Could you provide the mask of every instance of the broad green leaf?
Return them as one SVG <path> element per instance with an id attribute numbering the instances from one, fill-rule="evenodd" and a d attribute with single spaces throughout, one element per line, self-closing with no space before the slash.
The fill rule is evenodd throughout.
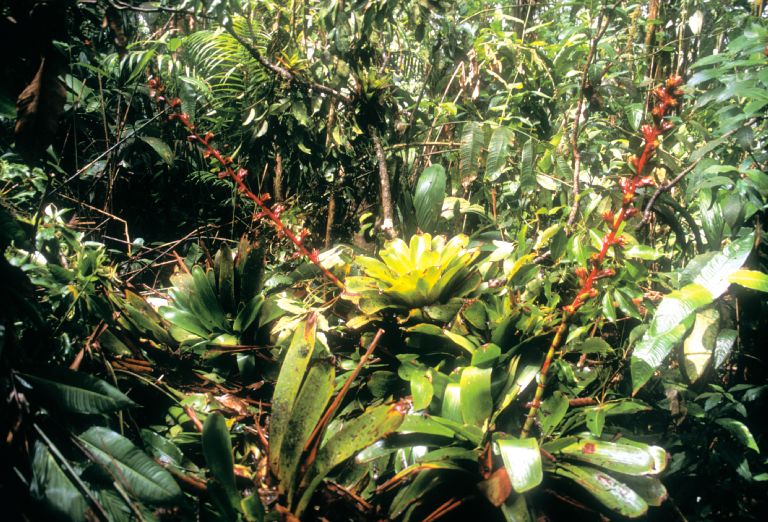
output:
<path id="1" fill-rule="evenodd" d="M 694 283 L 698 283 L 705 288 L 711 293 L 713 298 L 717 298 L 725 292 L 729 285 L 729 277 L 740 269 L 745 262 L 752 250 L 754 242 L 754 234 L 751 233 L 727 245 L 721 253 L 717 253 L 706 263 L 700 268 L 699 272 L 694 278 Z"/>
<path id="2" fill-rule="evenodd" d="M 171 165 L 174 159 L 174 154 L 170 147 L 162 140 L 155 137 L 143 136 L 139 138 L 150 146 L 166 164 Z"/>
<path id="3" fill-rule="evenodd" d="M 181 468 L 184 457 L 180 449 L 171 441 L 157 433 L 148 429 L 141 429 L 141 437 L 145 448 L 150 452 L 153 457 L 164 465 L 173 465 L 178 468 Z"/>
<path id="4" fill-rule="evenodd" d="M 457 435 L 469 441 L 476 446 L 480 444 L 483 436 L 483 430 L 479 427 L 465 424 L 461 422 L 452 420 L 443 417 L 433 416 L 428 417 L 435 422 L 452 430 Z"/>
<path id="5" fill-rule="evenodd" d="M 577 347 L 574 351 L 589 354 L 604 354 L 613 353 L 613 349 L 606 341 L 599 337 L 591 337 L 586 339 L 580 344 Z"/>
<path id="6" fill-rule="evenodd" d="M 758 271 L 740 269 L 731 274 L 727 277 L 728 282 L 738 284 L 744 287 L 764 292 L 768 292 L 768 275 Z"/>
<path id="7" fill-rule="evenodd" d="M 648 380 L 656 369 L 660 366 L 674 346 L 680 341 L 687 330 L 693 313 L 702 307 L 709 304 L 727 290 L 730 276 L 742 266 L 752 249 L 754 237 L 752 233 L 724 247 L 723 252 L 696 259 L 691 263 L 695 267 L 684 271 L 685 277 L 692 278 L 694 282 L 666 296 L 660 304 L 648 330 L 633 352 L 630 365 L 633 385 L 633 393 L 637 392 Z"/>
<path id="8" fill-rule="evenodd" d="M 555 391 L 552 395 L 543 401 L 538 412 L 541 434 L 546 437 L 551 435 L 566 415 L 569 407 L 569 400 L 561 391 Z"/>
<path id="9" fill-rule="evenodd" d="M 413 200 L 416 214 L 416 224 L 421 231 L 428 232 L 434 232 L 435 226 L 440 215 L 444 198 L 446 194 L 446 176 L 444 168 L 439 165 L 432 165 L 424 170 L 418 180 L 416 186 Z"/>
<path id="10" fill-rule="evenodd" d="M 493 399 L 491 393 L 491 378 L 492 368 L 482 369 L 474 367 L 467 367 L 462 372 L 460 380 L 461 393 L 460 398 L 462 417 L 465 423 L 481 427 L 488 421 L 493 409 Z"/>
<path id="11" fill-rule="evenodd" d="M 107 413 L 130 407 L 136 407 L 135 403 L 112 385 L 91 375 L 62 368 L 50 367 L 39 375 L 19 374 L 20 378 L 30 383 L 33 387 L 33 391 L 59 407 L 71 413 L 90 414 Z"/>
<path id="12" fill-rule="evenodd" d="M 669 331 L 663 334 L 651 337 L 647 333 L 636 347 L 632 355 L 630 367 L 633 386 L 633 393 L 635 393 L 649 380 L 656 368 L 660 366 L 666 357 L 678 342 L 680 342 L 688 329 L 690 321 L 686 321 L 677 325 Z"/>
<path id="13" fill-rule="evenodd" d="M 132 495 L 144 502 L 159 504 L 166 504 L 178 500 L 181 496 L 181 490 L 170 473 L 158 464 L 126 438 L 121 435 L 103 427 L 92 427 L 77 438 L 84 445 L 90 457 L 104 469 L 113 479 L 117 481 Z"/>
<path id="14" fill-rule="evenodd" d="M 216 412 L 208 415 L 203 426 L 202 439 L 202 450 L 212 478 L 223 493 L 223 498 L 216 504 L 226 504 L 222 508 L 230 515 L 235 511 L 239 509 L 240 495 L 237 489 L 234 471 L 234 461 L 229 431 L 224 418 L 220 413 Z"/>
<path id="15" fill-rule="evenodd" d="M 641 496 L 624 483 L 620 482 L 608 474 L 597 469 L 578 466 L 559 462 L 552 473 L 572 480 L 582 487 L 608 508 L 628 518 L 638 518 L 647 512 L 648 506 Z"/>
<path id="16" fill-rule="evenodd" d="M 302 481 L 302 488 L 304 492 L 295 513 L 300 516 L 308 504 L 316 488 L 325 477 L 329 473 L 337 466 L 367 447 L 398 429 L 405 419 L 406 409 L 399 403 L 376 406 L 368 409 L 360 416 L 343 423 L 341 429 L 334 434 L 320 449 L 315 460 L 308 469 Z"/>
<path id="17" fill-rule="evenodd" d="M 448 437 L 453 437 L 455 432 L 452 430 L 434 421 L 433 418 L 423 414 L 408 414 L 397 431 L 400 433 L 415 433 Z"/>
<path id="18" fill-rule="evenodd" d="M 411 393 L 413 400 L 413 407 L 415 411 L 426 409 L 429 405 L 431 403 L 434 391 L 432 383 L 426 374 L 416 374 L 410 379 Z"/>
<path id="19" fill-rule="evenodd" d="M 637 244 L 631 246 L 623 251 L 623 252 L 626 257 L 647 260 L 655 260 L 659 259 L 662 255 L 661 253 L 652 247 L 645 245 Z"/>
<path id="20" fill-rule="evenodd" d="M 586 410 L 586 424 L 591 433 L 598 437 L 601 436 L 605 423 L 606 411 L 601 405 Z"/>
<path id="21" fill-rule="evenodd" d="M 760 451 L 754 437 L 748 427 L 743 423 L 735 419 L 729 418 L 721 418 L 714 421 L 719 425 L 726 429 L 730 433 L 742 444 L 748 448 L 753 450 L 759 454 Z"/>
<path id="22" fill-rule="evenodd" d="M 537 440 L 532 438 L 524 439 L 500 439 L 496 441 L 513 488 L 518 494 L 531 490 L 540 484 L 543 478 L 541 455 Z"/>
<path id="23" fill-rule="evenodd" d="M 608 442 L 595 439 L 580 439 L 580 440 L 561 449 L 562 456 L 588 463 L 592 465 L 630 475 L 640 475 L 649 474 L 654 471 L 654 460 L 650 452 L 643 448 L 633 445 Z"/>
<path id="24" fill-rule="evenodd" d="M 713 364 L 715 369 L 719 369 L 725 361 L 731 352 L 738 334 L 737 330 L 727 329 L 723 329 L 718 334 L 715 343 L 715 347 L 713 356 L 715 360 Z"/>
<path id="25" fill-rule="evenodd" d="M 29 492 L 32 499 L 42 503 L 51 511 L 57 514 L 62 518 L 74 521 L 86 520 L 86 513 L 90 508 L 85 497 L 62 468 L 42 441 L 35 441 L 32 462 L 32 478 Z"/>
<path id="26" fill-rule="evenodd" d="M 270 469 L 277 476 L 281 476 L 280 467 L 280 449 L 293 411 L 294 403 L 305 375 L 311 357 L 315 347 L 316 335 L 316 321 L 314 317 L 310 317 L 307 321 L 299 322 L 281 367 L 272 398 L 272 415 L 269 430 L 270 449 L 269 456 Z"/>

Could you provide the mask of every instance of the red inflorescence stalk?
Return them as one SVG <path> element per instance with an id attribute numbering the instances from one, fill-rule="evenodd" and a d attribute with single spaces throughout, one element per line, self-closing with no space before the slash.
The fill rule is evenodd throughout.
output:
<path id="1" fill-rule="evenodd" d="M 201 136 L 187 114 L 181 109 L 182 101 L 178 98 L 167 100 L 164 95 L 165 87 L 158 78 L 149 79 L 150 94 L 159 105 L 167 105 L 170 111 L 169 120 L 177 120 L 189 131 L 188 140 L 199 145 L 203 149 L 205 158 L 214 157 L 224 169 L 219 174 L 219 178 L 230 178 L 236 185 L 238 191 L 256 204 L 261 211 L 254 217 L 270 219 L 278 233 L 286 236 L 295 246 L 299 254 L 305 257 L 318 267 L 325 276 L 338 287 L 344 291 L 345 286 L 336 276 L 321 264 L 317 249 L 309 250 L 302 242 L 308 233 L 305 229 L 298 235 L 294 234 L 282 221 L 279 216 L 281 209 L 268 206 L 269 194 L 258 195 L 251 191 L 245 182 L 248 172 L 245 168 L 239 168 L 235 171 L 232 158 L 221 153 L 216 147 L 211 144 L 213 133 L 209 132 Z"/>
<path id="2" fill-rule="evenodd" d="M 639 211 L 634 205 L 637 188 L 654 184 L 654 178 L 645 175 L 646 167 L 659 145 L 659 137 L 674 126 L 670 121 L 664 119 L 678 104 L 683 93 L 681 89 L 682 77 L 672 76 L 662 85 L 652 91 L 657 101 L 652 111 L 653 123 L 641 126 L 641 132 L 644 144 L 640 157 L 632 156 L 628 160 L 633 172 L 632 176 L 621 179 L 619 184 L 623 195 L 621 207 L 615 215 L 610 210 L 602 216 L 610 227 L 609 232 L 603 237 L 600 252 L 591 256 L 590 261 L 592 266 L 589 272 L 583 267 L 576 268 L 575 272 L 580 281 L 581 286 L 572 302 L 562 308 L 562 318 L 539 372 L 536 391 L 521 432 L 521 438 L 526 437 L 531 429 L 543 395 L 547 376 L 554 354 L 562 341 L 569 320 L 588 299 L 597 297 L 598 292 L 594 282 L 604 277 L 612 277 L 616 272 L 612 269 L 603 269 L 602 266 L 609 249 L 614 245 L 624 246 L 624 240 L 618 233 L 624 221 Z"/>

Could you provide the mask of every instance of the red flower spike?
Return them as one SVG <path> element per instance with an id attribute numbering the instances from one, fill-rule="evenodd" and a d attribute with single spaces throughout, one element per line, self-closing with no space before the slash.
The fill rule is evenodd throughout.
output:
<path id="1" fill-rule="evenodd" d="M 635 181 L 636 188 L 637 187 L 651 186 L 655 185 L 655 181 L 652 176 L 645 176 L 640 178 Z"/>
<path id="2" fill-rule="evenodd" d="M 624 217 L 626 218 L 630 218 L 637 214 L 639 210 L 635 207 L 627 207 L 624 213 Z"/>
<path id="3" fill-rule="evenodd" d="M 621 178 L 619 181 L 619 185 L 623 193 L 626 194 L 631 190 L 632 190 L 632 184 L 630 179 L 626 178 Z"/>
<path id="4" fill-rule="evenodd" d="M 238 180 L 242 180 L 246 177 L 248 173 L 247 169 L 243 168 L 239 168 L 236 174 L 236 176 Z"/>
<path id="5" fill-rule="evenodd" d="M 599 295 L 599 291 L 595 288 L 591 288 L 588 293 L 588 297 L 593 299 L 597 297 Z"/>
<path id="6" fill-rule="evenodd" d="M 674 75 L 672 76 L 666 80 L 665 84 L 668 89 L 670 88 L 674 88 L 678 87 L 682 85 L 683 81 L 682 77 L 678 75 Z"/>

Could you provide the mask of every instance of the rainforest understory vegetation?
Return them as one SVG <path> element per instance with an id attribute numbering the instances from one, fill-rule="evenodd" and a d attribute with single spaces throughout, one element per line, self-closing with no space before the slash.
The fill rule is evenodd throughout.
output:
<path id="1" fill-rule="evenodd" d="M 0 12 L 0 231 L 0 494 L 3 520 L 128 521 L 538 521 L 581 520 L 748 521 L 768 518 L 768 434 L 763 416 L 768 395 L 768 233 L 768 16 L 764 0 L 475 0 L 467 2 L 428 0 L 2 0 Z"/>

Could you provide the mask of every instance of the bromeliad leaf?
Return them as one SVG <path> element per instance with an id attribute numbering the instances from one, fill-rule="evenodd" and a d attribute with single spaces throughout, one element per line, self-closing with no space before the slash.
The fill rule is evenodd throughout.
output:
<path id="1" fill-rule="evenodd" d="M 648 505 L 639 494 L 623 483 L 606 473 L 596 469 L 577 466 L 565 463 L 558 463 L 553 472 L 555 474 L 572 480 L 585 489 L 606 507 L 628 518 L 637 518 L 647 513 Z"/>
<path id="2" fill-rule="evenodd" d="M 581 461 L 610 470 L 630 475 L 641 475 L 654 473 L 655 463 L 652 453 L 639 445 L 620 444 L 592 439 L 581 439 L 559 450 L 559 452 L 563 457 Z"/>
<path id="3" fill-rule="evenodd" d="M 393 432 L 397 430 L 404 420 L 407 412 L 406 407 L 400 403 L 379 405 L 371 408 L 358 417 L 344 424 L 320 449 L 315 460 L 311 464 L 302 480 L 303 494 L 296 510 L 299 517 L 307 506 L 314 491 L 327 474 L 340 464 L 360 451 Z"/>
<path id="4" fill-rule="evenodd" d="M 236 486 L 234 470 L 234 463 L 229 431 L 224 418 L 219 412 L 208 415 L 203 426 L 202 439 L 202 447 L 204 456 L 214 483 L 212 493 L 219 508 L 230 516 L 234 514 L 239 507 L 240 496 Z"/>
<path id="5" fill-rule="evenodd" d="M 472 367 L 467 367 L 462 372 L 460 382 L 460 400 L 462 416 L 465 423 L 481 427 L 487 422 L 492 412 L 493 406 L 493 399 L 491 393 L 491 368 L 483 369 Z"/>
<path id="6" fill-rule="evenodd" d="M 316 338 L 316 320 L 314 316 L 310 316 L 307 320 L 300 323 L 297 327 L 283 362 L 273 395 L 272 402 L 272 414 L 269 432 L 270 447 L 269 460 L 270 468 L 276 476 L 281 476 L 280 467 L 280 451 L 294 407 L 294 404 L 308 367 L 310 359 L 314 351 Z"/>
<path id="7" fill-rule="evenodd" d="M 513 488 L 518 494 L 531 490 L 540 484 L 543 478 L 543 473 L 540 448 L 535 437 L 525 439 L 500 439 L 496 441 L 507 473 L 510 479 Z"/>

